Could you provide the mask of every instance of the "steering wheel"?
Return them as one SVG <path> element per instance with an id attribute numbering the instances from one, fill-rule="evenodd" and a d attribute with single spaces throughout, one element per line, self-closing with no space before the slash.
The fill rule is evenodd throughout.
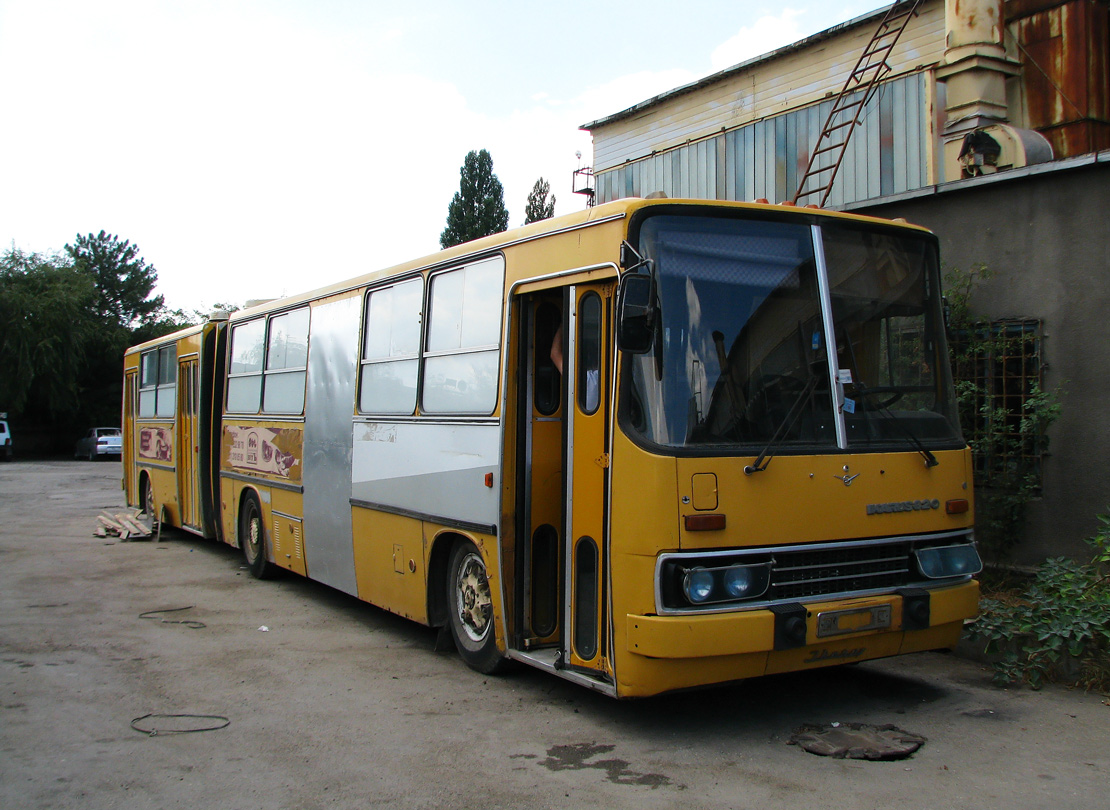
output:
<path id="1" fill-rule="evenodd" d="M 753 390 L 749 397 L 744 417 L 747 422 L 754 425 L 769 417 L 772 409 L 772 402 L 773 398 L 781 399 L 792 394 L 798 395 L 806 388 L 806 383 L 790 375 L 770 373 L 760 375 L 752 380 Z"/>
<path id="2" fill-rule="evenodd" d="M 867 387 L 861 388 L 857 386 L 856 391 L 856 397 L 861 398 L 868 396 L 880 394 L 892 394 L 888 399 L 874 403 L 878 409 L 883 409 L 888 407 L 901 399 L 906 393 L 905 389 L 901 387 L 891 386 L 885 386 Z"/>

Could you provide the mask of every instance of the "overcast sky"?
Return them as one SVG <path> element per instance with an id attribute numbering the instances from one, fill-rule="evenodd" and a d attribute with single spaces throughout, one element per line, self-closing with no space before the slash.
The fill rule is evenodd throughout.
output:
<path id="1" fill-rule="evenodd" d="M 0 0 L 0 250 L 59 251 L 78 234 L 105 230 L 133 242 L 156 271 L 168 307 L 190 309 L 296 293 L 436 251 L 465 153 L 485 147 L 504 186 L 511 227 L 522 225 L 527 194 L 541 175 L 552 183 L 559 215 L 584 208 L 584 197 L 570 193 L 572 169 L 591 162 L 591 139 L 578 126 L 885 5 L 874 0 L 787 0 L 786 4 L 751 0 L 496 2 L 311 0 Z"/>

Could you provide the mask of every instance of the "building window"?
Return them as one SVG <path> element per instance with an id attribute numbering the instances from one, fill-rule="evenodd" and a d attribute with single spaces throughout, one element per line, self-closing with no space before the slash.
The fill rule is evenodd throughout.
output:
<path id="1" fill-rule="evenodd" d="M 175 345 L 168 345 L 141 354 L 140 366 L 139 417 L 173 417 L 175 413 L 177 361 Z"/>
<path id="2" fill-rule="evenodd" d="M 374 290 L 367 294 L 359 410 L 363 412 L 404 415 L 412 414 L 416 407 L 423 289 L 422 278 L 416 278 L 390 286 Z"/>
<path id="3" fill-rule="evenodd" d="M 307 307 L 239 324 L 232 328 L 230 365 L 228 378 L 227 411 L 235 413 L 256 413 L 297 414 L 303 413 L 308 351 L 309 309 Z"/>
<path id="4" fill-rule="evenodd" d="M 1042 323 L 1034 319 L 996 321 L 959 330 L 951 335 L 955 375 L 960 396 L 961 420 L 967 439 L 973 448 L 976 479 L 988 485 L 1006 476 L 1024 473 L 1035 475 L 1039 484 L 1045 440 L 1029 418 L 1028 407 L 1033 397 L 1043 391 Z"/>

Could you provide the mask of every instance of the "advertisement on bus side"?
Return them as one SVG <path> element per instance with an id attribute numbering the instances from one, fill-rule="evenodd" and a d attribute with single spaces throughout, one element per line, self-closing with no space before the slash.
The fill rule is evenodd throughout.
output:
<path id="1" fill-rule="evenodd" d="M 224 426 L 223 453 L 225 466 L 238 471 L 268 474 L 292 481 L 301 481 L 302 431 L 298 429 L 249 426 Z"/>

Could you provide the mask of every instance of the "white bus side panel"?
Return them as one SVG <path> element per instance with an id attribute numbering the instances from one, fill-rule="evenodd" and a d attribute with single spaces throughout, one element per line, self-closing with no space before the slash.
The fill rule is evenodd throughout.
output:
<path id="1" fill-rule="evenodd" d="M 354 426 L 351 496 L 357 502 L 444 523 L 492 527 L 498 524 L 500 482 L 498 448 L 500 428 L 498 423 L 448 423 L 422 421 L 418 422 L 380 422 L 358 423 Z M 491 486 L 487 486 L 486 474 L 492 474 Z"/>

